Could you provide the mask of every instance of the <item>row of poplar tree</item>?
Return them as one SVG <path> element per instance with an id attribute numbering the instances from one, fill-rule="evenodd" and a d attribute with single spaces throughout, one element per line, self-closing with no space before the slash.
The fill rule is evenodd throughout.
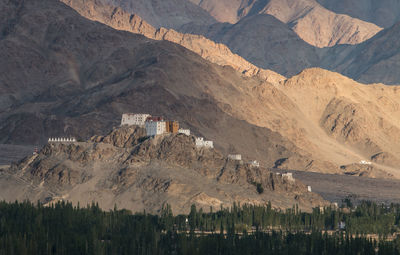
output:
<path id="1" fill-rule="evenodd" d="M 29 254 L 400 254 L 400 240 L 385 241 L 385 236 L 397 231 L 397 227 L 400 217 L 400 205 L 386 206 L 365 202 L 355 208 L 347 209 L 319 208 L 310 213 L 301 212 L 297 207 L 284 211 L 273 210 L 270 204 L 266 206 L 235 205 L 230 208 L 221 208 L 215 212 L 204 212 L 192 206 L 189 215 L 173 215 L 170 206 L 166 205 L 158 216 L 145 213 L 135 214 L 125 210 L 102 211 L 96 203 L 83 208 L 73 206 L 69 203 L 61 202 L 49 207 L 45 207 L 27 202 L 19 203 L 0 202 L 0 255 Z M 381 239 L 370 239 L 364 236 L 367 232 L 381 235 Z M 346 229 L 338 229 L 338 222 L 346 222 Z M 324 230 L 336 230 L 329 233 Z"/>

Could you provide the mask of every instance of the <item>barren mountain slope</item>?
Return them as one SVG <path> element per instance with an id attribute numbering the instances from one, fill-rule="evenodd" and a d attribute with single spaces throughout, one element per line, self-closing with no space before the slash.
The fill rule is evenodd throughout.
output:
<path id="1" fill-rule="evenodd" d="M 135 13 L 157 28 L 163 27 L 176 29 L 185 24 L 192 22 L 196 24 L 209 25 L 216 22 L 214 18 L 201 8 L 187 0 L 96 0 L 96 1 L 110 4 L 116 7 L 122 7 L 126 12 Z"/>
<path id="2" fill-rule="evenodd" d="M 400 141 L 400 114 L 399 110 L 400 90 L 396 87 L 381 85 L 363 85 L 339 74 L 320 69 L 309 69 L 296 76 L 276 86 L 261 84 L 254 87 L 250 85 L 239 88 L 242 92 L 240 97 L 219 97 L 220 93 L 214 93 L 217 99 L 229 106 L 224 110 L 232 115 L 255 125 L 272 129 L 290 140 L 298 147 L 311 154 L 314 161 L 305 167 L 307 171 L 352 173 L 345 168 L 340 170 L 338 166 L 346 166 L 356 164 L 360 171 L 352 172 L 372 177 L 400 177 L 399 163 L 400 145 L 396 141 Z M 277 162 L 280 167 L 291 169 L 294 162 L 290 159 Z M 365 168 L 360 161 L 374 161 L 373 168 Z"/>
<path id="3" fill-rule="evenodd" d="M 204 1 L 193 0 L 192 2 L 196 3 L 206 10 L 220 22 L 226 22 L 235 23 L 244 17 L 260 14 L 269 14 L 274 16 L 291 27 L 302 39 L 312 45 L 319 47 L 327 47 L 339 44 L 357 44 L 370 38 L 382 29 L 376 25 L 341 14 L 337 14 L 324 8 L 314 0 L 284 0 L 254 1 L 244 0 L 240 1 L 202 0 Z"/>
<path id="4" fill-rule="evenodd" d="M 222 65 L 229 65 L 246 75 L 257 75 L 271 82 L 276 82 L 284 78 L 267 70 L 260 69 L 252 64 L 263 68 L 270 69 L 285 75 L 290 76 L 297 74 L 306 68 L 318 66 L 331 70 L 335 70 L 363 82 L 383 82 L 387 84 L 393 84 L 400 83 L 400 77 L 398 77 L 395 64 L 385 64 L 384 68 L 368 68 L 375 65 L 383 65 L 379 61 L 383 58 L 390 58 L 397 51 L 397 47 L 392 47 L 385 51 L 372 52 L 368 65 L 364 65 L 365 56 L 363 56 L 359 46 L 342 46 L 326 49 L 319 49 L 311 46 L 302 40 L 283 23 L 269 15 L 254 15 L 243 19 L 235 25 L 218 23 L 208 27 L 202 25 L 198 26 L 191 24 L 182 27 L 181 31 L 189 33 L 202 34 L 215 41 L 226 44 L 231 50 L 250 61 L 251 63 L 234 54 L 223 45 L 208 40 L 203 37 L 189 34 L 182 34 L 175 31 L 162 28 L 157 30 L 152 27 L 136 15 L 126 12 L 121 9 L 104 4 L 97 0 L 84 1 L 80 0 L 62 0 L 77 10 L 82 15 L 90 19 L 99 21 L 118 29 L 142 34 L 150 38 L 160 40 L 168 40 L 180 44 L 197 53 L 209 61 Z M 363 61 L 357 61 L 348 69 L 348 62 L 357 57 L 362 57 Z M 369 41 L 374 41 L 387 31 L 383 31 Z M 394 39 L 397 32 L 391 32 L 393 34 Z M 361 45 L 367 45 L 367 42 Z M 389 44 L 395 45 L 395 42 Z"/>
<path id="5" fill-rule="evenodd" d="M 119 124 L 121 114 L 125 112 L 148 112 L 154 115 L 161 115 L 180 121 L 183 126 L 190 127 L 194 133 L 213 140 L 218 148 L 225 152 L 235 152 L 258 159 L 266 166 L 270 167 L 283 158 L 293 158 L 295 168 L 304 169 L 311 161 L 310 154 L 300 150 L 292 143 L 277 133 L 265 128 L 258 127 L 227 114 L 228 105 L 216 99 L 223 98 L 231 102 L 241 96 L 240 88 L 244 86 L 255 86 L 263 82 L 254 78 L 246 78 L 231 68 L 214 65 L 182 47 L 169 42 L 151 40 L 139 35 L 114 30 L 101 24 L 84 19 L 79 14 L 60 2 L 53 0 L 21 2 L 2 2 L 1 5 L 19 11 L 2 13 L 10 23 L 0 42 L 0 90 L 5 92 L 1 94 L 0 123 L 0 140 L 4 143 L 35 144 L 43 143 L 51 136 L 70 135 L 85 138 L 97 133 L 101 133 Z"/>
<path id="6" fill-rule="evenodd" d="M 318 132 L 310 133 L 311 139 L 318 144 L 319 150 L 327 150 L 324 154 L 328 155 L 335 161 L 344 165 L 352 163 L 338 160 L 341 157 L 350 159 L 356 155 L 364 156 L 366 160 L 378 163 L 383 169 L 396 176 L 400 176 L 399 162 L 400 148 L 398 141 L 400 141 L 400 88 L 380 84 L 372 85 L 362 85 L 341 75 L 320 69 L 309 69 L 290 79 L 280 86 L 281 91 L 291 99 L 300 109 L 308 122 L 316 124 L 330 137 L 336 139 L 337 145 L 331 146 L 324 137 L 319 137 Z M 344 145 L 348 150 L 342 150 L 340 145 Z"/>
<path id="7" fill-rule="evenodd" d="M 36 155 L 27 158 L 10 169 L 0 173 L 0 199 L 11 201 L 28 198 L 32 201 L 40 200 L 46 202 L 64 199 L 83 205 L 97 200 L 103 209 L 112 209 L 114 205 L 134 211 L 158 212 L 166 203 L 170 204 L 175 214 L 188 212 L 192 204 L 207 211 L 211 207 L 216 208 L 232 206 L 233 202 L 256 204 L 267 204 L 269 200 L 275 208 L 289 208 L 296 204 L 303 210 L 309 210 L 313 207 L 327 204 L 321 197 L 308 191 L 306 186 L 297 181 L 293 181 L 262 168 L 255 167 L 239 161 L 229 160 L 218 151 L 213 149 L 200 149 L 195 147 L 195 137 L 181 134 L 175 135 L 165 135 L 154 138 L 142 137 L 145 132 L 142 128 L 124 127 L 104 137 L 94 137 L 90 142 L 70 143 L 52 143 L 47 145 Z M 20 185 L 25 187 L 15 192 Z M 4 178 L 8 178 L 8 182 L 4 183 Z"/>
<path id="8" fill-rule="evenodd" d="M 391 26 L 400 20 L 400 1 L 396 0 L 378 0 L 380 1 L 372 0 L 318 0 L 319 3 L 325 7 L 335 12 L 340 13 L 346 14 L 356 18 L 376 24 L 379 26 L 387 28 Z"/>
<path id="9" fill-rule="evenodd" d="M 285 24 L 272 16 L 263 14 L 261 15 L 256 15 L 244 18 L 234 25 L 226 23 L 220 23 L 207 27 L 190 25 L 182 27 L 181 32 L 197 34 L 202 34 L 214 41 L 222 43 L 226 45 L 235 53 L 243 57 L 257 66 L 272 70 L 286 76 L 291 76 L 297 74 L 306 68 L 317 66 L 320 60 L 321 50 L 310 45 L 305 42 Z"/>
<path id="10" fill-rule="evenodd" d="M 309 70 L 278 86 L 252 77 L 245 77 L 231 68 L 214 65 L 195 54 L 173 43 L 151 40 L 139 35 L 114 30 L 98 23 L 90 22 L 59 2 L 38 0 L 23 3 L 18 7 L 10 3 L 7 8 L 18 11 L 3 13 L 10 22 L 0 43 L 2 56 L 0 89 L 4 90 L 0 118 L 0 135 L 2 141 L 23 143 L 44 142 L 49 136 L 72 135 L 84 138 L 94 134 L 103 132 L 118 124 L 122 112 L 146 112 L 179 120 L 183 126 L 191 128 L 194 133 L 215 141 L 218 149 L 225 153 L 241 153 L 248 159 L 259 159 L 264 166 L 324 172 L 339 173 L 341 165 L 350 165 L 370 158 L 377 163 L 376 168 L 397 176 L 394 166 L 397 161 L 398 149 L 392 139 L 397 139 L 398 121 L 399 117 L 396 111 L 398 96 L 396 88 L 380 86 L 363 86 L 340 75 L 318 69 Z M 366 94 L 368 99 L 362 100 L 356 96 Z M 367 89 L 375 89 L 374 94 Z M 372 129 L 364 129 L 365 124 Z"/>
<path id="11" fill-rule="evenodd" d="M 198 54 L 205 59 L 209 61 L 223 66 L 228 65 L 247 76 L 257 76 L 270 82 L 278 82 L 286 78 L 272 71 L 259 68 L 237 55 L 232 53 L 225 45 L 214 42 L 202 36 L 189 34 L 183 34 L 171 29 L 160 28 L 156 29 L 138 16 L 126 12 L 120 8 L 101 3 L 97 0 L 60 0 L 73 8 L 86 18 L 100 22 L 119 30 L 123 30 L 143 35 L 151 39 L 160 40 L 167 40 L 179 44 L 192 51 Z"/>
<path id="12" fill-rule="evenodd" d="M 329 54 L 325 57 L 323 66 L 329 66 L 329 69 L 337 71 L 364 83 L 381 82 L 385 84 L 400 84 L 400 74 L 398 71 L 400 67 L 400 43 L 398 39 L 400 35 L 400 22 L 382 31 L 369 40 L 361 44 L 343 49 L 341 47 L 333 48 Z"/>

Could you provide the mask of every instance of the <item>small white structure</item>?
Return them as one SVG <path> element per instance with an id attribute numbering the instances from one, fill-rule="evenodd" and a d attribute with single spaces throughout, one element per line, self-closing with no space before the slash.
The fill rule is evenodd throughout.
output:
<path id="1" fill-rule="evenodd" d="M 197 137 L 195 141 L 196 147 L 199 148 L 203 148 L 201 147 L 208 148 L 214 148 L 213 143 L 213 141 L 205 141 L 203 137 Z"/>
<path id="2" fill-rule="evenodd" d="M 242 160 L 242 158 L 241 154 L 230 154 L 229 153 L 228 158 L 232 160 L 237 160 L 238 161 Z"/>
<path id="3" fill-rule="evenodd" d="M 260 167 L 260 163 L 256 160 L 251 160 L 253 161 L 249 161 L 249 164 L 254 167 Z"/>
<path id="4" fill-rule="evenodd" d="M 145 124 L 146 132 L 147 136 L 153 136 L 160 135 L 166 133 L 166 122 L 164 121 L 146 121 Z"/>
<path id="5" fill-rule="evenodd" d="M 76 142 L 76 138 L 49 138 L 48 141 L 50 143 L 59 142 L 63 143 L 61 142 L 66 142 L 68 143 L 72 142 Z"/>
<path id="6" fill-rule="evenodd" d="M 284 178 L 288 178 L 286 179 L 293 182 L 296 180 L 293 178 L 293 174 L 291 173 L 286 173 L 282 174 L 283 179 Z"/>
<path id="7" fill-rule="evenodd" d="M 372 162 L 366 161 L 367 160 L 362 160 L 361 159 L 360 164 L 365 165 L 372 165 Z"/>
<path id="8" fill-rule="evenodd" d="M 312 190 L 311 186 L 308 185 L 307 188 L 308 192 L 312 192 Z"/>
<path id="9" fill-rule="evenodd" d="M 202 147 L 204 146 L 204 138 L 202 137 L 197 137 L 195 141 L 196 145 L 196 147 L 199 147 L 197 148 Z"/>
<path id="10" fill-rule="evenodd" d="M 186 136 L 190 136 L 191 133 L 189 129 L 180 129 L 179 128 L 178 133 L 188 135 Z"/>
<path id="11" fill-rule="evenodd" d="M 126 125 L 130 126 L 132 125 L 143 126 L 141 127 L 145 126 L 145 123 L 148 117 L 152 117 L 151 116 L 150 114 L 140 114 L 126 113 L 122 115 L 121 124 L 121 126 Z"/>

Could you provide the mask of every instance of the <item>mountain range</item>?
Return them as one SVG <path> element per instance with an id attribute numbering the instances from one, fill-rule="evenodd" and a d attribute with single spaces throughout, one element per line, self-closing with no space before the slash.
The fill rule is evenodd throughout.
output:
<path id="1" fill-rule="evenodd" d="M 338 0 L 334 1 L 330 0 L 318 0 L 318 2 L 326 8 L 331 10 L 337 13 L 341 13 L 346 14 L 359 19 L 366 21 L 371 22 L 381 27 L 387 28 L 391 26 L 400 21 L 400 2 L 395 0 L 382 0 L 378 1 L 370 0 Z"/>
<path id="2" fill-rule="evenodd" d="M 321 20 L 305 24 L 319 15 L 330 17 L 329 11 L 314 1 L 287 1 L 247 2 L 247 9 L 238 10 L 232 2 L 230 15 L 217 15 L 219 7 L 211 8 L 213 1 L 191 2 L 154 1 L 144 2 L 89 0 L 9 0 L 0 2 L 0 142 L 7 144 L 45 144 L 45 150 L 39 153 L 44 161 L 31 162 L 29 157 L 7 171 L 7 176 L 24 175 L 25 180 L 40 183 L 53 175 L 58 180 L 69 181 L 78 170 L 80 186 L 90 172 L 82 172 L 77 162 L 63 162 L 68 156 L 63 146 L 47 145 L 47 137 L 76 136 L 88 152 L 104 146 L 104 136 L 119 125 L 122 112 L 144 112 L 177 120 L 194 134 L 214 141 L 217 151 L 222 155 L 233 153 L 243 154 L 244 161 L 258 159 L 264 168 L 275 168 L 385 178 L 400 178 L 398 171 L 400 145 L 399 87 L 383 84 L 399 84 L 399 23 L 382 30 L 369 39 L 365 38 L 351 45 L 342 45 L 337 39 L 330 47 L 314 46 L 302 39 L 295 24 L 302 24 L 308 28 Z M 157 176 L 156 165 L 146 159 L 147 169 Z M 289 20 L 272 13 L 284 7 L 292 12 L 283 12 Z M 230 19 L 235 12 L 241 13 L 234 24 Z M 126 166 L 118 164 L 118 168 L 110 170 L 112 175 Z M 154 200 L 151 208 L 156 210 L 159 200 Z M 97 134 L 100 140 L 87 140 Z M 111 149 L 119 155 L 120 146 Z M 66 167 L 64 174 L 56 165 Z M 356 22 L 346 16 L 346 22 Z M 177 163 L 167 162 L 167 168 Z M 110 181 L 99 176 L 98 181 Z M 83 185 L 77 191 L 88 188 Z M 186 206 L 176 205 L 183 210 Z"/>
<path id="3" fill-rule="evenodd" d="M 244 18 L 262 14 L 269 14 L 286 24 L 306 42 L 317 47 L 328 47 L 340 44 L 357 44 L 370 38 L 382 29 L 374 24 L 350 17 L 350 16 L 336 13 L 328 10 L 322 6 L 315 0 L 271 0 L 267 1 L 259 0 L 254 1 L 244 0 L 237 1 L 205 0 L 190 0 L 209 12 L 214 18 L 220 22 L 226 22 L 234 24 Z"/>
<path id="4" fill-rule="evenodd" d="M 218 16 L 218 12 L 223 16 L 227 13 L 239 13 L 235 23 L 217 22 L 211 17 L 211 22 L 184 22 L 176 26 L 168 26 L 168 20 L 176 16 L 173 11 L 168 14 L 168 8 L 162 8 L 166 28 L 170 28 L 183 33 L 202 35 L 215 42 L 224 44 L 232 51 L 258 67 L 271 70 L 285 76 L 294 76 L 306 68 L 319 67 L 338 72 L 364 83 L 373 83 L 380 82 L 391 85 L 400 84 L 395 61 L 398 57 L 396 45 L 396 26 L 390 27 L 383 31 L 373 24 L 349 17 L 351 16 L 336 14 L 323 7 L 327 4 L 322 5 L 313 0 L 267 1 L 251 2 L 241 1 L 233 2 L 223 9 L 220 1 L 193 1 L 193 5 L 198 4 L 215 16 L 217 20 L 235 22 Z M 119 4 L 107 2 L 110 8 L 123 8 L 119 10 L 131 15 L 133 14 L 143 18 L 149 7 L 145 5 L 135 8 L 128 1 Z M 380 50 L 373 45 L 380 45 L 384 35 L 385 44 L 390 45 Z M 101 6 L 105 4 L 104 0 L 96 0 L 94 5 Z M 82 1 L 73 0 L 75 1 L 68 1 L 80 6 Z M 155 29 L 160 28 L 160 24 L 156 24 Z M 363 31 L 368 31 L 368 35 L 363 35 Z M 365 57 L 369 58 L 364 66 Z M 171 2 L 169 6 L 176 6 Z M 250 5 L 249 9 L 243 8 Z M 359 39 L 353 41 L 354 37 Z M 129 5 L 133 8 L 125 7 Z"/>

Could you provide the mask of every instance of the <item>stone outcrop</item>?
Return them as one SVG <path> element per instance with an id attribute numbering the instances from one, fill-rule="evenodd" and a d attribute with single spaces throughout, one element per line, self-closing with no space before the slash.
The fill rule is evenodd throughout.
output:
<path id="1" fill-rule="evenodd" d="M 392 179 L 393 175 L 388 173 L 385 171 L 376 167 L 371 165 L 355 164 L 351 164 L 349 165 L 341 166 L 341 170 L 342 170 L 344 174 L 354 176 L 366 177 L 371 178 Z"/>

